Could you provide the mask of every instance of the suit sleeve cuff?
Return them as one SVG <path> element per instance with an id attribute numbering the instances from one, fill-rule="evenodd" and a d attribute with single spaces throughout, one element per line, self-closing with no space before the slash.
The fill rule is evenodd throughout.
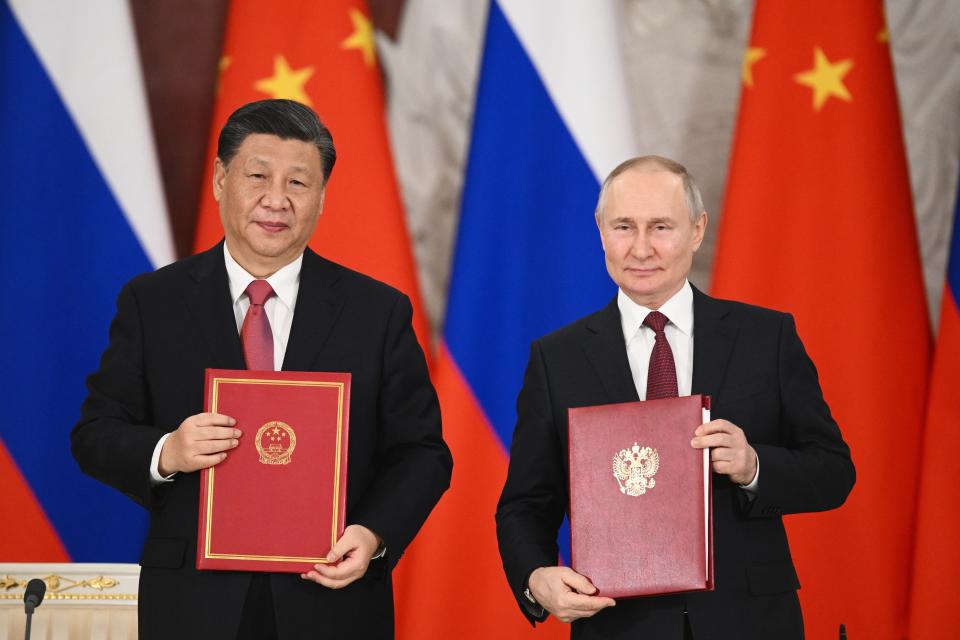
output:
<path id="1" fill-rule="evenodd" d="M 529 577 L 524 581 L 523 588 L 520 595 L 519 601 L 531 618 L 537 622 L 543 622 L 547 616 L 547 612 L 543 606 L 537 602 L 529 588 Z"/>
<path id="2" fill-rule="evenodd" d="M 162 476 L 159 471 L 159 462 L 162 449 L 166 441 L 172 433 L 167 433 L 160 438 L 155 447 L 152 455 L 149 472 L 150 476 L 151 486 L 156 486 L 163 483 L 172 482 L 176 472 L 167 476 Z"/>
<path id="3" fill-rule="evenodd" d="M 753 479 L 747 485 L 737 485 L 748 494 L 751 499 L 756 496 L 758 490 L 760 467 L 758 454 L 755 453 L 756 465 L 756 471 Z"/>

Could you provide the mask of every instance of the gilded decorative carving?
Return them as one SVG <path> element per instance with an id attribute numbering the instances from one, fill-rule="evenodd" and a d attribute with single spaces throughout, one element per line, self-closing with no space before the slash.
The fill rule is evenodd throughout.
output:
<path id="1" fill-rule="evenodd" d="M 50 574 L 42 578 L 47 586 L 46 598 L 57 600 L 83 600 L 87 599 L 108 600 L 136 600 L 137 596 L 133 594 L 106 593 L 103 591 L 115 588 L 120 584 L 118 579 L 101 575 L 86 579 L 76 579 L 54 574 Z M 0 579 L 0 599 L 21 599 L 25 588 L 30 578 L 19 579 L 7 574 Z M 97 590 L 97 594 L 66 593 L 70 591 L 84 588 Z"/>

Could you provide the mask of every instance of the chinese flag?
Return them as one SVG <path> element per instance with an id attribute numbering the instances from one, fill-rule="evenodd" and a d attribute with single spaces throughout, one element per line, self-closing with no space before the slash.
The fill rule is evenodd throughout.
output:
<path id="1" fill-rule="evenodd" d="M 218 207 L 212 195 L 212 177 L 218 132 L 231 113 L 244 103 L 267 98 L 293 99 L 312 107 L 332 132 L 339 156 L 327 188 L 324 210 L 310 244 L 320 255 L 388 283 L 406 293 L 414 304 L 414 326 L 422 346 L 429 345 L 427 324 L 419 298 L 416 272 L 388 144 L 381 79 L 375 56 L 374 31 L 363 0 L 279 0 L 269 3 L 252 0 L 234 0 L 229 6 L 220 80 L 211 130 L 204 185 L 194 249 L 205 250 L 220 240 L 223 234 Z"/>
<path id="2" fill-rule="evenodd" d="M 960 609 L 957 597 L 957 578 L 960 572 L 960 467 L 957 463 L 954 445 L 960 418 L 960 405 L 956 397 L 956 386 L 960 378 L 960 249 L 960 196 L 958 198 L 947 279 L 942 302 L 938 340 L 934 358 L 921 461 L 914 560 L 909 637 L 915 639 L 956 637 L 960 632 Z"/>
<path id="3" fill-rule="evenodd" d="M 753 31 L 743 66 L 743 87 L 714 273 L 713 294 L 794 313 L 802 339 L 817 367 L 826 398 L 852 451 L 858 481 L 846 504 L 836 511 L 787 517 L 791 547 L 800 578 L 807 638 L 835 638 L 842 622 L 852 638 L 903 638 L 906 633 L 919 448 L 926 396 L 930 337 L 896 94 L 881 0 L 782 2 L 759 1 L 755 7 Z"/>

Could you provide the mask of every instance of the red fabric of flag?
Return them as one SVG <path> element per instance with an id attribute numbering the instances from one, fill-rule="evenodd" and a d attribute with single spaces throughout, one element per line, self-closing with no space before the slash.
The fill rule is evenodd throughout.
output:
<path id="1" fill-rule="evenodd" d="M 794 313 L 800 334 L 819 371 L 825 396 L 850 447 L 857 470 L 857 484 L 844 507 L 827 513 L 796 515 L 786 518 L 793 555 L 799 574 L 807 638 L 834 638 L 842 622 L 852 638 L 902 638 L 906 632 L 918 456 L 927 385 L 930 338 L 899 114 L 880 0 L 785 2 L 760 1 L 756 5 L 753 30 L 743 69 L 744 84 L 722 220 L 712 293 Z"/>
<path id="2" fill-rule="evenodd" d="M 0 493 L 0 513 L 9 516 L 4 526 L 0 527 L 0 551 L 4 562 L 69 562 L 70 558 L 61 540 L 4 444 L 0 440 L 0 477 L 3 481 Z"/>
<path id="3" fill-rule="evenodd" d="M 960 421 L 960 406 L 956 394 L 956 386 L 960 379 L 960 265 L 960 229 L 957 225 L 958 215 L 955 219 L 948 277 L 943 297 L 938 338 L 931 377 L 929 398 L 921 459 L 920 476 L 910 614 L 909 638 L 950 638 L 960 636 L 960 609 L 958 602 L 956 581 L 960 570 L 960 469 L 953 446 Z M 956 208 L 960 215 L 960 197 Z"/>

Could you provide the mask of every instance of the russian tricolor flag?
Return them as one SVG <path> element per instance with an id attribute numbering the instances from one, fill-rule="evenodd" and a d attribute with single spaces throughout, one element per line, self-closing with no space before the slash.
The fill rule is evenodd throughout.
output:
<path id="1" fill-rule="evenodd" d="M 607 274 L 593 212 L 601 181 L 610 170 L 636 152 L 618 43 L 616 2 L 495 0 L 490 7 L 444 332 L 433 373 L 441 398 L 445 435 L 456 460 L 452 487 L 430 519 L 415 552 L 429 548 L 435 559 L 436 574 L 428 577 L 435 596 L 440 591 L 443 604 L 418 617 L 417 637 L 502 638 L 525 636 L 531 630 L 519 611 L 504 577 L 496 545 L 493 512 L 506 475 L 507 455 L 516 418 L 515 405 L 532 340 L 607 304 L 616 291 Z M 550 624 L 536 637 L 567 636 L 568 628 Z M 568 533 L 562 531 L 561 548 L 569 550 Z M 470 625 L 462 625 L 463 615 L 470 615 Z"/>
<path id="2" fill-rule="evenodd" d="M 85 393 L 84 377 L 96 368 L 121 285 L 134 275 L 172 261 L 174 253 L 154 149 L 132 23 L 127 2 L 62 3 L 49 0 L 0 1 L 0 232 L 0 350 L 3 354 L 0 390 L 0 554 L 6 561 L 137 561 L 145 531 L 146 515 L 133 501 L 81 474 L 70 453 L 69 435 Z"/>

